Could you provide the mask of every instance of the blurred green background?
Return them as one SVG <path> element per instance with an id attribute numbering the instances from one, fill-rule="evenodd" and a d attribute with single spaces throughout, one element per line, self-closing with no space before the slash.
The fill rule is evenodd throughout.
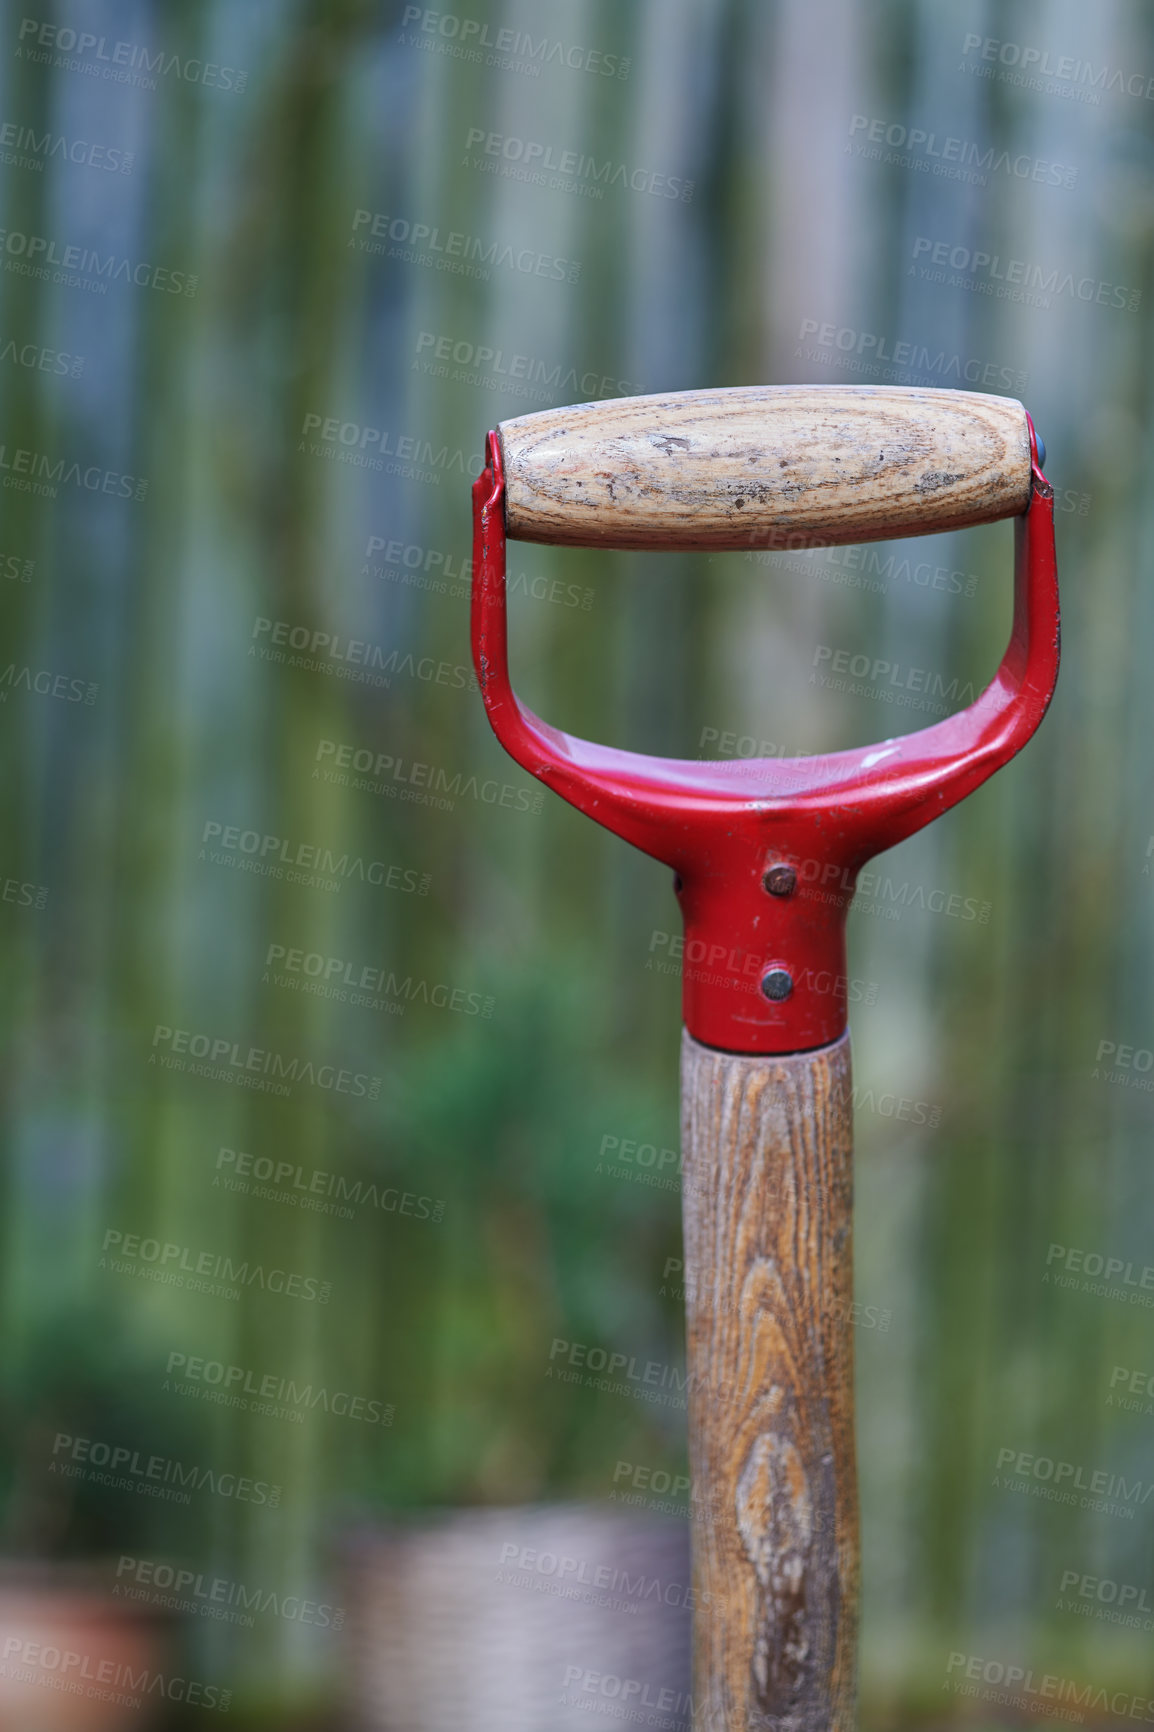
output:
<path id="1" fill-rule="evenodd" d="M 0 532 L 4 1125 L 0 1455 L 7 1580 L 122 1588 L 148 1559 L 336 1607 L 345 1537 L 406 1512 L 613 1497 L 619 1462 L 684 1474 L 684 1414 L 550 1379 L 556 1339 L 679 1365 L 678 978 L 662 961 L 677 923 L 667 874 L 537 788 L 493 742 L 468 667 L 469 488 L 489 426 L 540 407 L 601 396 L 763 381 L 946 385 L 1020 396 L 1046 439 L 1057 498 L 1065 657 L 1055 704 L 1035 743 L 993 783 L 885 859 L 850 922 L 857 1131 L 858 1389 L 864 1549 L 863 1726 L 1002 1724 L 996 1700 L 957 1694 L 958 1655 L 1153 1697 L 1154 1175 L 1151 1170 L 1154 631 L 1150 495 L 1154 229 L 1154 15 L 1135 0 L 1085 7 L 920 0 L 460 0 L 459 12 L 346 0 L 98 0 L 0 12 Z M 992 675 L 1008 631 L 1012 531 L 1004 526 L 856 554 L 633 556 L 511 546 L 515 681 L 532 707 L 573 732 L 676 756 L 801 755 L 904 732 L 927 721 L 879 680 L 842 692 L 820 682 L 838 651 L 885 658 L 964 697 Z M 244 1726 L 335 1725 L 346 1661 L 334 1618 L 186 1619 L 181 1649 Z M 1123 1479 L 1108 1510 L 1058 1503 L 1021 1454 Z M 153 1458 L 202 1473 L 188 1503 L 141 1490 Z"/>

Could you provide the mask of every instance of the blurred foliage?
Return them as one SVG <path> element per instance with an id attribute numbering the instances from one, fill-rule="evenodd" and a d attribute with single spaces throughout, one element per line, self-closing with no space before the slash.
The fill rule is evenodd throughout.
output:
<path id="1" fill-rule="evenodd" d="M 425 1373 L 415 1424 L 384 1468 L 382 1490 L 408 1484 L 414 1497 L 514 1503 L 582 1492 L 604 1496 L 606 1451 L 646 1458 L 684 1455 L 683 1437 L 648 1411 L 615 1414 L 595 1388 L 542 1386 L 550 1365 L 541 1348 L 559 1338 L 597 1345 L 624 1339 L 650 1344 L 667 1359 L 682 1351 L 679 1306 L 660 1300 L 661 1270 L 681 1250 L 676 1194 L 645 1186 L 645 1167 L 631 1170 L 613 1155 L 622 1140 L 674 1150 L 678 1144 L 675 1098 L 655 1103 L 653 1089 L 610 1063 L 597 1028 L 601 985 L 579 961 L 558 950 L 548 973 L 504 976 L 495 995 L 503 1008 L 499 1027 L 473 1021 L 416 1055 L 397 1084 L 394 1137 L 427 1171 L 438 1170 L 456 1200 L 444 1235 L 433 1302 L 406 1333 L 413 1379 Z"/>
<path id="2" fill-rule="evenodd" d="M 145 1349 L 124 1315 L 106 1305 L 91 1311 L 66 1310 L 40 1318 L 22 1346 L 7 1355 L 0 1389 L 0 1525 L 4 1557 L 26 1560 L 104 1558 L 145 1547 L 155 1532 L 155 1514 L 144 1499 L 128 1500 L 105 1489 L 94 1477 L 67 1477 L 73 1439 L 94 1437 L 137 1452 L 141 1456 L 196 1457 L 198 1426 L 178 1414 L 162 1393 L 164 1357 Z M 189 1546 L 194 1534 L 169 1515 L 167 1542 Z"/>

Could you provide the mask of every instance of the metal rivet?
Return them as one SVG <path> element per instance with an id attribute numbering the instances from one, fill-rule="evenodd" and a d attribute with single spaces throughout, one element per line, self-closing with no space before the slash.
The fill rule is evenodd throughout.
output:
<path id="1" fill-rule="evenodd" d="M 769 894 L 778 897 L 786 897 L 792 895 L 796 888 L 797 880 L 796 870 L 793 866 L 785 863 L 776 863 L 765 871 L 763 879 L 764 887 Z"/>
<path id="2" fill-rule="evenodd" d="M 673 877 L 673 887 L 675 895 L 680 896 L 683 888 L 683 879 L 680 872 L 675 871 Z"/>
<path id="3" fill-rule="evenodd" d="M 789 998 L 793 989 L 793 981 L 789 972 L 782 966 L 776 965 L 767 970 L 761 981 L 761 991 L 766 998 L 773 1002 L 780 1002 Z"/>

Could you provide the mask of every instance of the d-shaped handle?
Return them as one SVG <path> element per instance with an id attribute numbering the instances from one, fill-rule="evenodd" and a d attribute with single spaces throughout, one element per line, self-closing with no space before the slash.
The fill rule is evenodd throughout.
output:
<path id="1" fill-rule="evenodd" d="M 777 548 L 839 544 L 932 533 L 1021 514 L 1030 500 L 1032 459 L 1029 421 L 1021 402 L 996 396 L 952 390 L 822 386 L 724 388 L 619 399 L 543 411 L 501 423 L 498 430 L 506 483 L 506 531 L 512 538 L 552 544 L 614 548 Z"/>
<path id="2" fill-rule="evenodd" d="M 1019 751 L 1039 725 L 1051 698 L 1058 669 L 1059 635 L 1053 491 L 1035 460 L 1036 441 L 1025 417 L 1033 467 L 1025 508 L 1015 519 L 1014 617 L 1009 643 L 994 679 L 973 704 L 927 728 L 875 746 L 803 758 L 720 762 L 655 758 L 579 739 L 544 722 L 519 702 L 509 680 L 506 621 L 506 490 L 500 438 L 489 434 L 487 466 L 474 485 L 473 657 L 487 713 L 497 737 L 516 761 L 579 809 L 677 871 L 677 892 L 686 926 L 683 977 L 684 1017 L 690 1034 L 704 1045 L 734 1053 L 795 1053 L 837 1041 L 846 1025 L 845 917 L 857 873 L 870 857 L 893 846 L 958 802 Z M 790 867 L 792 892 L 772 883 L 771 873 Z"/>

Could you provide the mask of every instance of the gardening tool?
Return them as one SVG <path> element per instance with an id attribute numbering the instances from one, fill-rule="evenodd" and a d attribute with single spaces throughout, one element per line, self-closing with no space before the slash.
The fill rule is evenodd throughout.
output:
<path id="1" fill-rule="evenodd" d="M 1052 696 L 1060 656 L 1052 497 L 1030 416 L 1016 400 L 938 389 L 755 387 L 623 399 L 535 413 L 502 423 L 488 438 L 486 467 L 474 486 L 473 657 L 495 734 L 516 761 L 581 810 L 671 868 L 684 919 L 682 1106 L 690 1467 L 699 1520 L 694 1521 L 694 1723 L 713 1732 L 846 1732 L 854 1725 L 859 1548 L 853 1417 L 851 1087 L 844 919 L 860 867 L 957 803 L 1018 752 L 1038 727 Z M 798 759 L 721 762 L 653 758 L 573 738 L 537 718 L 513 694 L 506 659 L 505 537 L 564 545 L 659 549 L 821 546 L 921 534 L 1015 517 L 1015 598 L 1011 639 L 995 678 L 972 705 L 932 726 L 878 746 Z"/>

